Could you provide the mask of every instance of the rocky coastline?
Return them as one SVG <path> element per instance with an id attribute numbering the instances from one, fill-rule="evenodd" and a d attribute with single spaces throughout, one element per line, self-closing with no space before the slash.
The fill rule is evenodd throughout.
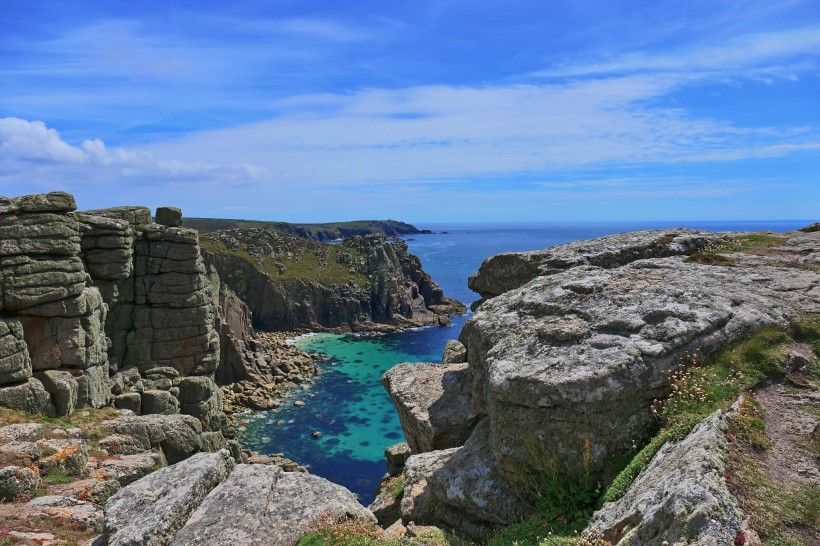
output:
<path id="1" fill-rule="evenodd" d="M 214 232 L 202 248 L 198 232 L 184 227 L 180 209 L 127 207 L 78 212 L 72 195 L 54 193 L 0 199 L 0 505 L 0 539 L 3 543 L 116 545 L 333 544 L 345 537 L 357 544 L 539 544 L 609 545 L 758 544 L 784 536 L 798 545 L 820 540 L 818 516 L 811 503 L 820 493 L 817 410 L 820 405 L 820 233 L 813 227 L 790 233 L 716 233 L 679 229 L 626 233 L 537 251 L 492 256 L 469 281 L 482 298 L 457 341 L 450 341 L 440 363 L 402 364 L 385 373 L 383 381 L 397 409 L 407 442 L 386 448 L 387 473 L 376 501 L 366 509 L 352 494 L 279 455 L 264 456 L 243 450 L 225 412 L 275 408 L 290 389 L 315 377 L 317 359 L 286 342 L 295 329 L 351 330 L 438 324 L 464 307 L 446 298 L 403 244 L 377 235 L 355 237 L 330 249 L 291 239 L 291 234 L 238 230 Z M 576 533 L 555 542 L 546 531 L 572 524 Z M 567 492 L 583 501 L 567 505 Z"/>

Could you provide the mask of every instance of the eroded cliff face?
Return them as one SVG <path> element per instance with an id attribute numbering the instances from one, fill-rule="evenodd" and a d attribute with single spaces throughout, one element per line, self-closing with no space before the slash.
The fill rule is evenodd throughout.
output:
<path id="1" fill-rule="evenodd" d="M 140 413 L 186 413 L 197 417 L 206 429 L 219 430 L 225 426 L 221 395 L 213 379 L 220 353 L 211 292 L 200 253 L 197 231 L 153 223 L 146 207 L 129 207 L 77 212 L 74 198 L 63 192 L 53 193 L 0 199 L 0 260 L 2 297 L 0 301 L 0 405 L 26 410 L 66 414 L 82 406 L 100 407 L 111 404 Z M 167 223 L 177 226 L 181 223 L 174 215 Z"/>
<path id="2" fill-rule="evenodd" d="M 449 471 L 433 471 L 423 477 L 439 503 L 461 512 L 466 528 L 482 522 L 489 527 L 514 523 L 512 516 L 500 521 L 498 510 L 490 517 L 486 507 L 492 503 L 487 484 L 474 476 L 492 476 L 499 490 L 515 492 L 504 497 L 511 514 L 526 512 L 525 492 L 515 489 L 532 464 L 533 448 L 555 458 L 560 467 L 577 468 L 586 443 L 589 447 L 591 474 L 605 481 L 609 459 L 647 441 L 656 426 L 649 406 L 669 393 L 670 375 L 692 353 L 710 354 L 764 326 L 786 327 L 804 313 L 820 313 L 820 233 L 798 233 L 762 236 L 769 242 L 760 249 L 714 257 L 709 250 L 733 244 L 743 236 L 679 230 L 663 230 L 619 235 L 560 246 L 534 253 L 504 255 L 488 259 L 470 282 L 486 298 L 464 327 L 459 340 L 466 346 L 468 394 L 444 392 L 427 398 L 390 392 L 399 408 L 405 430 L 433 427 L 428 436 L 440 433 L 435 429 L 440 416 L 469 411 L 445 405 L 465 404 L 481 419 L 464 446 L 439 443 L 434 449 L 457 449 L 445 455 L 447 460 L 458 458 L 459 464 L 442 463 Z M 385 383 L 393 390 L 415 384 L 406 365 L 388 372 Z M 403 514 L 405 521 L 425 512 L 421 509 Z M 687 257 L 705 250 L 707 254 L 691 259 Z"/>
<path id="3" fill-rule="evenodd" d="M 408 253 L 406 244 L 400 241 L 388 242 L 380 235 L 350 238 L 339 245 L 326 245 L 272 230 L 248 229 L 208 233 L 205 254 L 206 263 L 213 265 L 225 283 L 251 306 L 255 325 L 263 330 L 329 329 L 362 330 L 395 327 L 430 325 L 446 323 L 446 317 L 464 312 L 464 305 L 445 297 L 442 291 L 422 269 L 419 259 Z"/>

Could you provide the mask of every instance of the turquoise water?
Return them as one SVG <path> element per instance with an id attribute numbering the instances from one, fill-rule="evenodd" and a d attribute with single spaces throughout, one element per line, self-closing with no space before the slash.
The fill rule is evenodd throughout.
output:
<path id="1" fill-rule="evenodd" d="M 372 500 L 375 487 L 385 471 L 383 448 L 403 440 L 400 425 L 390 398 L 380 383 L 381 376 L 390 367 L 403 362 L 439 361 L 447 339 L 456 339 L 467 317 L 456 317 L 451 327 L 431 327 L 390 334 L 368 335 L 320 334 L 299 338 L 297 343 L 304 350 L 328 355 L 320 364 L 324 372 L 313 385 L 306 385 L 294 392 L 289 401 L 276 411 L 253 413 L 239 439 L 249 448 L 268 454 L 281 452 L 302 464 L 310 466 L 311 472 L 343 485 L 358 495 L 360 501 L 366 504 Z M 467 277 L 477 270 L 484 258 L 501 252 L 535 250 L 562 243 L 625 231 L 673 226 L 659 223 L 644 223 L 591 225 L 509 224 L 474 224 L 418 225 L 418 227 L 448 234 L 415 235 L 408 242 L 411 251 L 421 258 L 424 267 L 449 295 L 468 304 L 478 297 L 467 288 Z M 772 230 L 784 231 L 801 227 L 810 222 L 692 222 L 683 226 L 718 231 Z M 305 406 L 293 405 L 299 399 Z"/>

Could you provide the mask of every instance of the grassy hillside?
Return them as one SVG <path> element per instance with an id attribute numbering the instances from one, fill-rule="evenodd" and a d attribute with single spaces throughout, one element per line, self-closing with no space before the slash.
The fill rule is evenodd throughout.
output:
<path id="1" fill-rule="evenodd" d="M 253 228 L 272 229 L 298 236 L 324 241 L 374 233 L 381 233 L 388 236 L 425 233 L 411 224 L 393 220 L 367 220 L 310 224 L 293 224 L 284 222 L 226 219 L 200 218 L 184 218 L 184 225 L 204 233 L 212 232 L 220 230 Z"/>

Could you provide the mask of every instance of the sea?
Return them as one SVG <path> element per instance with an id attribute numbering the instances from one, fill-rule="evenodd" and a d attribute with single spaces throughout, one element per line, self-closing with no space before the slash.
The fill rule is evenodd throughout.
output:
<path id="1" fill-rule="evenodd" d="M 244 446 L 265 454 L 280 453 L 308 467 L 308 471 L 349 488 L 365 506 L 373 500 L 376 487 L 386 471 L 384 448 L 404 440 L 396 411 L 380 380 L 384 372 L 397 364 L 407 362 L 439 362 L 447 340 L 456 339 L 470 314 L 453 318 L 451 326 L 418 328 L 389 334 L 309 334 L 293 340 L 303 350 L 324 355 L 319 364 L 323 372 L 312 384 L 305 384 L 294 390 L 279 410 L 243 414 L 247 421 L 238 436 Z M 444 290 L 445 294 L 468 305 L 480 297 L 467 288 L 467 279 L 487 257 L 504 252 L 537 250 L 564 243 L 628 231 L 680 227 L 718 231 L 789 231 L 808 225 L 810 221 L 750 221 L 716 222 L 694 221 L 690 222 L 572 223 L 468 223 L 416 224 L 417 228 L 430 230 L 435 233 L 405 237 L 410 251 L 420 257 L 424 268 Z"/>

